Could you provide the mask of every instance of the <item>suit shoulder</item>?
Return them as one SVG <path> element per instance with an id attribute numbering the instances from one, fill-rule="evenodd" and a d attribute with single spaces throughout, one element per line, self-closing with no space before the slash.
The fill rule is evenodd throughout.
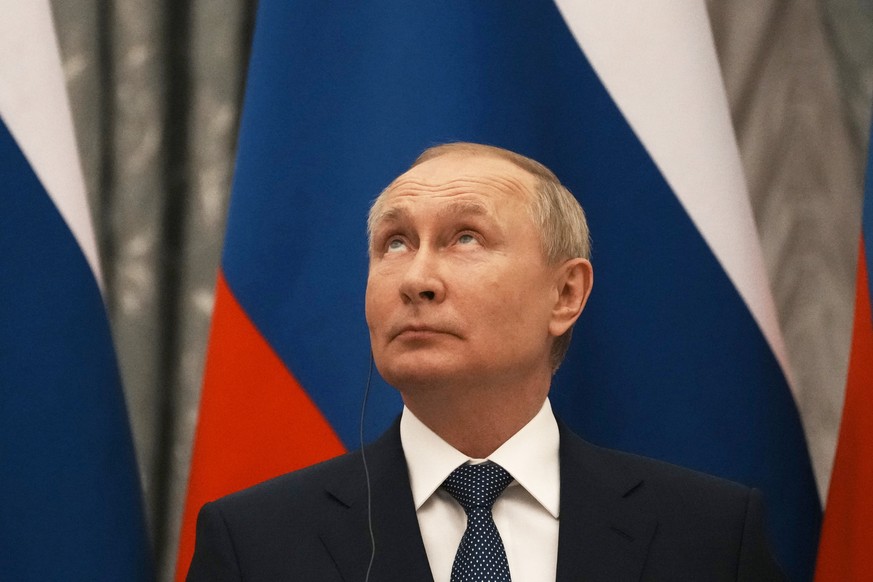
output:
<path id="1" fill-rule="evenodd" d="M 360 453 L 350 453 L 309 467 L 280 476 L 205 504 L 199 512 L 195 552 L 190 571 L 196 573 L 192 580 L 251 579 L 264 580 L 287 579 L 298 576 L 302 579 L 323 579 L 324 573 L 333 571 L 334 567 L 330 553 L 322 540 L 323 533 L 331 531 L 348 516 L 348 506 L 332 493 L 340 484 L 353 479 L 360 466 Z M 241 575 L 223 577 L 229 572 Z"/>
<path id="2" fill-rule="evenodd" d="M 597 498 L 606 507 L 622 508 L 621 514 L 636 516 L 640 523 L 649 522 L 652 534 L 646 566 L 645 579 L 742 580 L 784 580 L 766 539 L 763 502 L 760 491 L 731 481 L 654 459 L 591 445 L 577 438 L 569 447 L 575 450 L 566 457 L 571 466 L 566 468 L 573 475 L 572 482 L 586 495 Z M 562 463 L 562 488 L 565 467 Z"/>
<path id="3" fill-rule="evenodd" d="M 751 489 L 745 485 L 723 478 L 663 461 L 631 453 L 591 445 L 605 462 L 613 464 L 618 470 L 632 478 L 638 476 L 654 486 L 684 494 L 697 491 L 711 495 L 727 496 L 741 500 L 747 499 Z"/>
<path id="4" fill-rule="evenodd" d="M 213 502 L 224 514 L 242 512 L 249 514 L 258 511 L 273 512 L 284 509 L 296 509 L 305 508 L 324 497 L 329 486 L 355 477 L 361 470 L 361 454 L 357 451 L 339 456 L 268 480 L 225 496 Z"/>
<path id="5" fill-rule="evenodd" d="M 562 434 L 562 473 L 566 470 L 574 483 L 587 483 L 596 490 L 609 491 L 622 496 L 633 504 L 655 510 L 660 514 L 681 516 L 692 515 L 727 518 L 731 520 L 742 519 L 751 497 L 759 495 L 753 489 L 729 480 L 640 455 L 602 447 L 588 443 L 566 429 Z"/>

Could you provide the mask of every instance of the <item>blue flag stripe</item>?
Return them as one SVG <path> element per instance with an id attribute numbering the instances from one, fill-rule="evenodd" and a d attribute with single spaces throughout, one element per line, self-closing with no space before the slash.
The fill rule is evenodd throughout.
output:
<path id="1" fill-rule="evenodd" d="M 149 580 L 150 561 L 130 433 L 103 303 L 95 279 L 76 241 L 23 156 L 4 123 L 0 122 L 0 173 L 3 192 L 0 196 L 0 272 L 4 273 L 0 301 L 0 449 L 0 548 L 0 572 L 9 580 Z"/>

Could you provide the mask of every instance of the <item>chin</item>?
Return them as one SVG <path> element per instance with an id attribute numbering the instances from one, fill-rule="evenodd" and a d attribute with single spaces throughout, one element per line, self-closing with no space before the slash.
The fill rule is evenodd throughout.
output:
<path id="1" fill-rule="evenodd" d="M 414 371 L 404 371 L 390 372 L 382 375 L 386 382 L 398 390 L 402 393 L 408 391 L 428 389 L 441 385 L 444 379 L 450 376 L 427 371 L 416 370 Z"/>
<path id="2" fill-rule="evenodd" d="M 453 379 L 468 377 L 469 373 L 451 366 L 430 362 L 395 362 L 390 365 L 380 365 L 377 359 L 377 368 L 380 374 L 386 382 L 397 389 L 402 393 L 408 390 L 422 390 L 442 385 Z"/>

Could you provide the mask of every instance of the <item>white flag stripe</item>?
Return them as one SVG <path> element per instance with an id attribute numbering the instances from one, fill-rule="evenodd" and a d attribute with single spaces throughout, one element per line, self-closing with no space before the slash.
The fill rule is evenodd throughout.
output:
<path id="1" fill-rule="evenodd" d="M 15 139 L 78 242 L 101 289 L 102 281 L 97 250 L 78 152 L 49 0 L 0 0 L 0 77 L 0 116 Z"/>
<path id="2" fill-rule="evenodd" d="M 702 1 L 637 2 L 632 0 L 613 0 L 609 2 L 575 2 L 571 0 L 555 0 L 567 24 L 608 91 L 730 278 L 763 332 L 790 385 L 795 389 L 750 203 L 706 9 Z"/>

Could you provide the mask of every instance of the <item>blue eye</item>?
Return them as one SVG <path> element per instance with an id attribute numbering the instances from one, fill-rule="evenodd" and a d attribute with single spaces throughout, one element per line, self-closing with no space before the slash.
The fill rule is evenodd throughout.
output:
<path id="1" fill-rule="evenodd" d="M 458 237 L 458 243 L 464 245 L 465 245 L 477 242 L 477 239 L 473 235 L 469 234 L 463 234 Z"/>
<path id="2" fill-rule="evenodd" d="M 386 248 L 388 252 L 397 252 L 405 249 L 406 245 L 400 238 L 395 238 L 388 241 Z"/>

